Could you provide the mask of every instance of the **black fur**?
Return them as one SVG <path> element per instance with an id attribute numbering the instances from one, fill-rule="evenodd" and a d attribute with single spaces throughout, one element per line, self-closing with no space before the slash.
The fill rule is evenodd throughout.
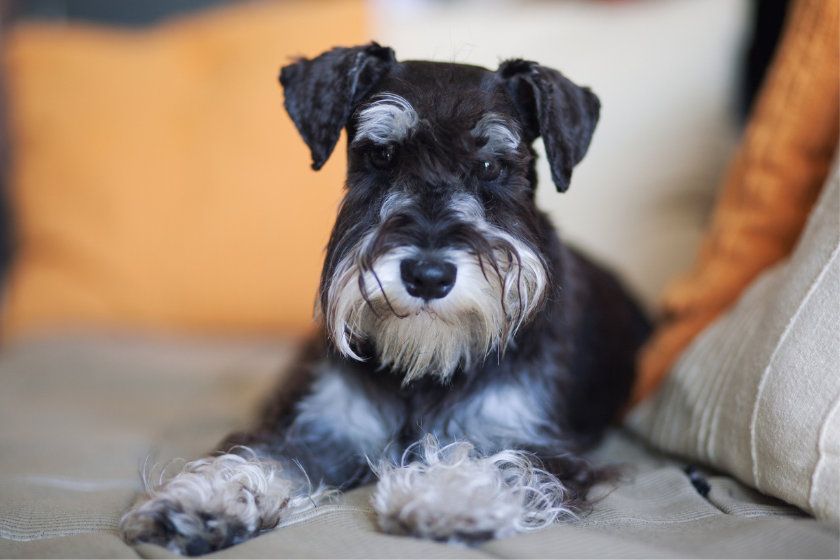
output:
<path id="1" fill-rule="evenodd" d="M 348 48 L 337 48 L 313 60 L 300 59 L 296 64 L 283 67 L 279 80 L 287 92 L 285 105 L 288 112 L 312 152 L 313 169 L 318 170 L 326 163 L 339 138 L 341 130 L 348 119 L 354 107 L 363 97 L 371 86 L 382 78 L 395 62 L 394 52 L 389 48 L 384 48 L 374 43 L 367 46 Z"/>
<path id="2" fill-rule="evenodd" d="M 497 72 L 505 80 L 507 89 L 515 103 L 527 134 L 526 138 L 529 143 L 539 136 L 543 138 L 554 182 L 559 192 L 565 192 L 569 187 L 573 167 L 584 158 L 599 118 L 600 101 L 588 88 L 578 87 L 554 69 L 540 66 L 536 63 L 517 59 L 503 62 Z"/>

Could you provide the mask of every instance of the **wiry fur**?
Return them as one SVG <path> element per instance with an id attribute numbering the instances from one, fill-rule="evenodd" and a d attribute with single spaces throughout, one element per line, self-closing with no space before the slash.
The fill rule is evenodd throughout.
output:
<path id="1" fill-rule="evenodd" d="M 397 142 L 409 136 L 414 128 L 418 125 L 418 116 L 415 110 L 405 99 L 400 96 L 386 93 L 376 96 L 373 102 L 360 112 L 357 136 L 358 140 L 367 139 L 379 144 L 385 145 L 391 142 Z"/>
<path id="2" fill-rule="evenodd" d="M 515 152 L 521 141 L 518 130 L 511 130 L 511 123 L 506 120 L 501 116 L 493 113 L 490 113 L 482 117 L 470 133 L 475 137 L 481 139 L 485 142 L 482 147 L 487 153 L 499 156 L 506 153 Z"/>
<path id="3" fill-rule="evenodd" d="M 306 440 L 304 433 L 312 430 L 314 426 L 323 426 L 323 430 L 328 430 L 332 436 L 354 441 L 365 455 L 379 455 L 397 435 L 388 417 L 394 415 L 394 411 L 370 406 L 361 387 L 331 368 L 326 363 L 316 369 L 310 392 L 296 404 L 296 418 L 289 429 L 290 433 L 301 433 L 300 438 Z"/>
<path id="4" fill-rule="evenodd" d="M 332 497 L 335 491 L 322 486 L 310 493 L 302 493 L 303 486 L 299 485 L 293 489 L 293 481 L 283 478 L 281 465 L 275 461 L 261 460 L 249 449 L 241 449 L 250 457 L 228 454 L 187 463 L 179 473 L 167 481 L 159 480 L 155 483 L 145 477 L 146 496 L 121 518 L 120 529 L 128 543 L 153 542 L 162 544 L 175 553 L 185 552 L 190 555 L 202 554 L 241 542 L 277 525 L 283 515 L 304 511 Z"/>
<path id="5" fill-rule="evenodd" d="M 567 504 L 567 490 L 559 479 L 536 465 L 528 454 L 508 449 L 486 457 L 467 442 L 456 442 L 442 447 L 433 436 L 429 435 L 406 451 L 400 464 L 381 462 L 376 470 L 379 480 L 371 501 L 381 528 L 388 533 L 415 535 L 426 538 L 451 542 L 472 542 L 489 538 L 505 538 L 515 534 L 539 529 L 558 520 L 576 518 L 575 512 Z"/>
<path id="6" fill-rule="evenodd" d="M 454 215 L 482 235 L 489 249 L 485 254 L 451 249 L 444 252 L 444 257 L 457 265 L 460 278 L 452 292 L 445 299 L 425 301 L 407 294 L 400 276 L 399 263 L 419 252 L 415 248 L 399 247 L 377 257 L 371 249 L 379 244 L 377 237 L 387 233 L 391 221 L 402 221 L 398 203 L 387 201 L 383 205 L 383 218 L 337 266 L 330 288 L 326 313 L 328 331 L 342 353 L 355 359 L 361 359 L 353 349 L 353 342 L 370 339 L 375 345 L 379 359 L 384 366 L 404 373 L 403 383 L 407 384 L 423 375 L 433 375 L 445 381 L 459 366 L 465 370 L 482 361 L 491 351 L 505 348 L 521 324 L 541 305 L 547 285 L 547 274 L 543 260 L 518 239 L 485 222 L 481 208 L 468 197 L 455 197 L 450 204 Z"/>
<path id="7" fill-rule="evenodd" d="M 613 277 L 561 243 L 549 219 L 534 206 L 536 177 L 532 142 L 542 135 L 555 184 L 560 192 L 568 188 L 572 170 L 586 152 L 598 118 L 599 100 L 586 88 L 578 87 L 554 70 L 523 60 L 505 61 L 496 72 L 468 65 L 397 60 L 390 49 L 375 45 L 335 49 L 311 60 L 301 59 L 281 70 L 287 110 L 311 151 L 315 170 L 324 165 L 344 127 L 348 136 L 347 187 L 326 252 L 319 294 L 320 328 L 253 428 L 229 436 L 218 448 L 224 455 L 187 464 L 183 472 L 154 488 L 124 516 L 121 527 L 128 542 L 152 542 L 189 555 L 226 547 L 275 526 L 283 515 L 330 495 L 323 487 L 310 497 L 308 480 L 345 490 L 380 478 L 372 501 L 383 531 L 453 542 L 471 542 L 540 528 L 585 510 L 587 491 L 598 481 L 611 480 L 613 471 L 591 465 L 582 452 L 597 441 L 630 391 L 635 352 L 648 333 L 647 321 Z"/>
<path id="8" fill-rule="evenodd" d="M 538 446 L 544 448 L 555 446 L 562 438 L 551 418 L 551 412 L 546 409 L 541 399 L 535 397 L 531 392 L 540 387 L 532 385 L 527 388 L 518 383 L 500 383 L 486 387 L 483 391 L 465 398 L 447 414 L 440 415 L 435 422 L 425 426 L 429 433 L 444 436 L 449 440 L 468 440 L 481 451 L 488 454 L 504 449 Z M 547 386 L 540 390 L 550 390 Z"/>

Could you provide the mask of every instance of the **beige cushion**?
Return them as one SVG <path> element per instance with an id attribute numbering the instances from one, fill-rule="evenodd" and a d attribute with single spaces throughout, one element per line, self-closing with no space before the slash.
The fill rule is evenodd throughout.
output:
<path id="1" fill-rule="evenodd" d="M 118 519 L 142 487 L 137 469 L 177 457 L 197 459 L 230 430 L 243 427 L 295 353 L 292 345 L 218 339 L 202 341 L 88 337 L 64 337 L 52 339 L 35 339 L 7 347 L 0 354 L 0 558 L 175 557 L 165 549 L 150 544 L 132 548 L 120 540 L 117 530 Z M 218 558 L 370 558 L 627 557 L 650 558 L 705 557 L 838 557 L 838 526 L 809 518 L 797 508 L 762 495 L 726 476 L 708 477 L 711 488 L 706 500 L 694 489 L 681 464 L 649 452 L 636 441 L 615 433 L 597 450 L 595 460 L 631 464 L 626 481 L 613 491 L 608 487 L 595 490 L 603 499 L 577 522 L 559 524 L 539 532 L 467 548 L 379 533 L 369 503 L 370 485 L 344 494 L 342 503 L 323 506 L 284 520 L 281 528 L 214 555 Z"/>
<path id="2" fill-rule="evenodd" d="M 662 389 L 629 416 L 628 424 L 658 448 L 692 458 L 720 468 L 761 491 L 793 503 L 820 518 L 837 521 L 840 497 L 840 316 L 840 178 L 836 164 L 791 258 L 758 278 L 729 313 L 705 330 L 683 355 Z"/>

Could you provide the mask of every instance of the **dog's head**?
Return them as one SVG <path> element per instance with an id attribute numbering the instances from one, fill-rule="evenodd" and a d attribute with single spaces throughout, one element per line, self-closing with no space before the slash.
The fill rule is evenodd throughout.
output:
<path id="1" fill-rule="evenodd" d="M 397 62 L 392 49 L 374 45 L 333 49 L 312 60 L 303 59 L 282 69 L 286 108 L 312 152 L 314 170 L 328 160 L 344 127 L 348 134 L 348 167 L 346 193 L 328 246 L 320 292 L 320 306 L 330 338 L 342 354 L 359 359 L 372 352 L 383 365 L 404 373 L 406 382 L 428 373 L 446 380 L 459 366 L 467 370 L 495 350 L 503 352 L 517 330 L 542 307 L 553 286 L 553 267 L 549 264 L 550 228 L 534 206 L 535 175 L 531 143 L 542 135 L 555 184 L 562 193 L 568 188 L 572 170 L 586 152 L 598 118 L 599 99 L 587 89 L 575 85 L 556 71 L 525 60 L 506 60 L 495 72 L 469 65 L 415 61 Z"/>

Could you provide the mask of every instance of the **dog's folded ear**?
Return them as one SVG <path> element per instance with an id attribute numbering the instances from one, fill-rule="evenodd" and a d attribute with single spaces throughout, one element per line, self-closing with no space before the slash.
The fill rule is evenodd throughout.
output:
<path id="1" fill-rule="evenodd" d="M 338 140 L 342 129 L 352 113 L 353 108 L 374 84 L 387 74 L 396 60 L 392 49 L 372 43 L 368 45 L 350 48 L 338 47 L 326 52 L 311 60 L 303 59 L 282 68 L 279 78 L 285 92 L 285 107 L 311 152 L 313 161 L 312 168 L 318 170 L 326 163 Z"/>
<path id="2" fill-rule="evenodd" d="M 516 59 L 503 62 L 496 73 L 503 80 L 520 114 L 529 143 L 542 135 L 555 186 L 561 192 L 565 192 L 569 186 L 573 167 L 582 160 L 588 148 L 599 117 L 600 103 L 596 95 L 587 88 L 578 86 L 555 70 L 530 61 Z"/>

